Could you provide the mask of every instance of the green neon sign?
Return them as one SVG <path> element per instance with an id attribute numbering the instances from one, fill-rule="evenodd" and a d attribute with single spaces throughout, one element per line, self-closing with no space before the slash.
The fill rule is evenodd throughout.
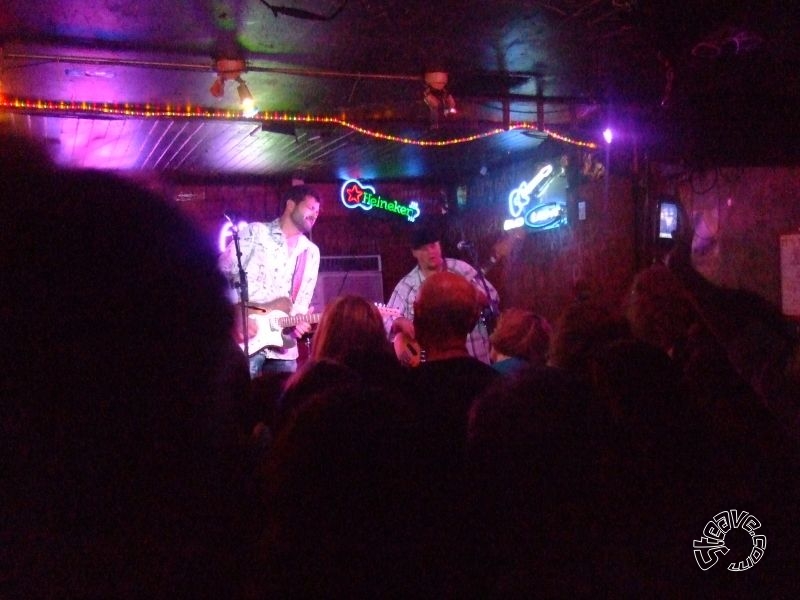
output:
<path id="1" fill-rule="evenodd" d="M 374 187 L 365 185 L 355 179 L 349 179 L 341 186 L 340 197 L 345 207 L 352 209 L 357 207 L 366 211 L 375 208 L 399 215 L 406 218 L 410 222 L 414 222 L 422 212 L 417 201 L 412 201 L 407 205 L 395 200 L 389 200 L 376 194 Z"/>

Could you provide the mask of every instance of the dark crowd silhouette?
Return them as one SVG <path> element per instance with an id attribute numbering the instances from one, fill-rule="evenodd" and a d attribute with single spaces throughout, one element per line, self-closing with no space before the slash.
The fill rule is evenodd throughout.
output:
<path id="1" fill-rule="evenodd" d="M 798 597 L 800 544 L 798 469 L 800 425 L 800 361 L 797 328 L 758 295 L 718 287 L 692 269 L 685 232 L 666 261 L 639 272 L 617 307 L 604 307 L 585 294 L 567 304 L 552 324 L 528 309 L 506 308 L 493 338 L 495 361 L 515 360 L 497 369 L 469 356 L 465 341 L 481 312 L 474 288 L 458 275 L 440 272 L 425 279 L 415 305 L 415 331 L 427 359 L 414 369 L 399 365 L 375 307 L 361 296 L 345 295 L 328 304 L 313 337 L 311 355 L 278 391 L 251 380 L 246 359 L 233 339 L 234 320 L 215 250 L 173 204 L 108 173 L 63 171 L 23 140 L 5 137 L 1 142 L 0 312 L 2 339 L 0 598 L 273 598 Z M 700 553 L 719 562 L 704 570 L 695 552 L 715 517 L 731 509 L 753 515 L 767 544 L 762 557 L 752 562 L 753 535 L 736 526 L 724 538 L 726 552 Z M 734 573 L 727 565 L 748 563 L 751 567 Z"/>

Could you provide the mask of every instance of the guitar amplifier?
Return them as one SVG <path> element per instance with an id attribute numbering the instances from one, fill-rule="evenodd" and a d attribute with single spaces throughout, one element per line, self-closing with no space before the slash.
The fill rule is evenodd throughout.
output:
<path id="1" fill-rule="evenodd" d="M 320 270 L 311 303 L 314 308 L 315 312 L 321 312 L 328 303 L 340 296 L 350 294 L 360 295 L 375 303 L 381 303 L 385 302 L 381 267 L 380 256 L 369 256 L 321 257 Z"/>

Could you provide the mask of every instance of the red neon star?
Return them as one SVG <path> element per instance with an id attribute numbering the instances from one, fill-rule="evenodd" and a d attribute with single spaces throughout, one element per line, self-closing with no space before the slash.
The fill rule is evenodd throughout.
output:
<path id="1" fill-rule="evenodd" d="M 365 192 L 355 183 L 353 185 L 346 189 L 347 197 L 347 203 L 352 204 L 359 204 Z"/>

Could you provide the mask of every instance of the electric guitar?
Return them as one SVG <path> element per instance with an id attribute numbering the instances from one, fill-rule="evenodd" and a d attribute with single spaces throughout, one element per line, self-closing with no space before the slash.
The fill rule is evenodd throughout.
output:
<path id="1" fill-rule="evenodd" d="M 276 309 L 270 310 L 266 308 L 257 306 L 247 306 L 252 312 L 248 315 L 249 319 L 254 321 L 258 329 L 248 340 L 248 355 L 252 356 L 266 348 L 287 348 L 291 342 L 282 335 L 283 330 L 294 326 L 301 322 L 308 323 L 319 323 L 323 312 L 302 314 L 290 316 L 286 311 Z M 382 317 L 392 316 L 396 317 L 402 314 L 401 310 L 397 308 L 392 308 L 376 303 L 375 305 Z M 245 350 L 244 343 L 239 343 L 240 349 Z"/>

